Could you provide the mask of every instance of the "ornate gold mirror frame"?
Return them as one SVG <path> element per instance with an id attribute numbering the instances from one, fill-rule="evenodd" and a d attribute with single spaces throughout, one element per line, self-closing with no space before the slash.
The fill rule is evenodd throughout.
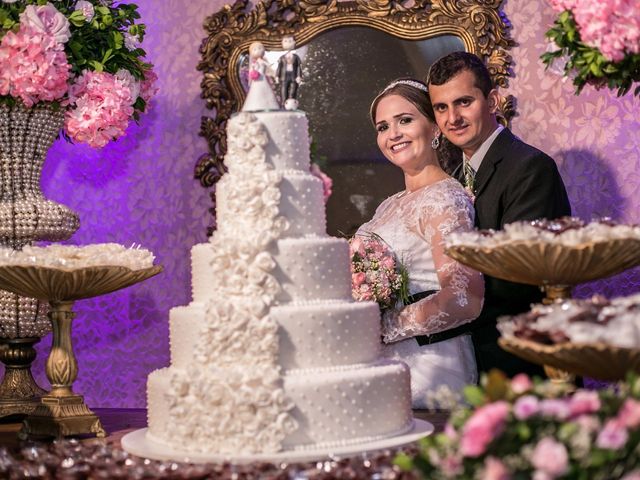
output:
<path id="1" fill-rule="evenodd" d="M 204 188 L 213 186 L 225 171 L 223 160 L 226 150 L 226 124 L 231 115 L 240 109 L 246 95 L 242 86 L 237 67 L 241 56 L 253 41 L 261 41 L 268 50 L 279 50 L 283 35 L 294 35 L 298 46 L 304 45 L 323 32 L 346 26 L 356 26 L 372 28 L 406 40 L 422 40 L 442 35 L 455 35 L 461 39 L 466 50 L 476 54 L 485 60 L 496 85 L 507 88 L 511 62 L 506 50 L 515 45 L 509 34 L 509 22 L 499 10 L 503 0 L 408 0 L 357 0 L 353 1 L 321 0 L 265 0 L 253 5 L 247 0 L 238 0 L 231 6 L 226 4 L 222 10 L 207 18 L 204 25 L 207 35 L 200 48 L 202 59 L 196 68 L 203 72 L 202 96 L 215 115 L 202 117 L 200 133 L 208 141 L 208 152 L 199 158 L 194 174 Z M 503 99 L 501 111 L 507 122 L 514 114 L 514 99 L 510 96 Z"/>

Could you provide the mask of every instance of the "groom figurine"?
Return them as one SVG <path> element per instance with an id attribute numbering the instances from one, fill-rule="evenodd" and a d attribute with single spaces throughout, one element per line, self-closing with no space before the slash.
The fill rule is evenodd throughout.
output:
<path id="1" fill-rule="evenodd" d="M 542 218 L 553 219 L 572 213 L 564 184 L 553 159 L 539 150 L 523 142 L 496 121 L 496 112 L 499 102 L 498 92 L 493 87 L 489 72 L 482 61 L 475 55 L 465 52 L 454 52 L 439 59 L 431 67 L 426 81 L 438 126 L 444 136 L 463 151 L 463 163 L 454 174 L 467 188 L 475 199 L 476 228 L 500 230 L 508 223 Z M 511 377 L 517 373 L 542 374 L 542 369 L 502 350 L 497 343 L 499 333 L 496 327 L 496 317 L 529 311 L 531 303 L 541 302 L 542 294 L 538 287 L 505 281 L 485 275 L 485 299 L 481 315 L 469 325 L 472 336 L 479 372 L 486 372 L 496 367 Z"/>
<path id="2" fill-rule="evenodd" d="M 302 70 L 301 59 L 295 52 L 295 39 L 291 36 L 286 36 L 282 38 L 282 47 L 286 53 L 281 56 L 279 60 L 276 75 L 276 83 L 281 84 L 281 98 L 282 106 L 287 110 L 294 110 L 298 107 L 297 96 L 298 85 L 302 82 Z"/>

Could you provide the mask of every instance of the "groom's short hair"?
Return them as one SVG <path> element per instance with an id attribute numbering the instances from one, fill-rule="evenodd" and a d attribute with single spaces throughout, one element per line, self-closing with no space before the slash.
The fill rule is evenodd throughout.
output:
<path id="1" fill-rule="evenodd" d="M 473 54 L 463 51 L 457 51 L 448 54 L 438 59 L 431 66 L 427 75 L 426 81 L 427 85 L 443 85 L 457 75 L 466 70 L 470 71 L 474 76 L 475 80 L 474 85 L 481 90 L 486 98 L 494 86 L 487 68 L 480 58 Z"/>

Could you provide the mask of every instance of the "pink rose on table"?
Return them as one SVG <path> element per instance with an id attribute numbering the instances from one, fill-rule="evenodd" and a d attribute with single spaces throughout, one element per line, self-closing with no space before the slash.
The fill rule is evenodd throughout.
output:
<path id="1" fill-rule="evenodd" d="M 508 470 L 502 461 L 497 458 L 492 456 L 488 456 L 485 460 L 484 465 L 484 471 L 482 476 L 483 480 L 510 480 L 511 476 Z"/>
<path id="2" fill-rule="evenodd" d="M 511 381 L 511 389 L 515 394 L 519 395 L 531 390 L 533 388 L 533 384 L 528 375 L 521 373 L 514 376 Z"/>
<path id="3" fill-rule="evenodd" d="M 617 419 L 613 419 L 606 422 L 603 429 L 601 430 L 596 439 L 596 444 L 599 448 L 615 450 L 621 448 L 628 441 L 628 434 L 627 430 L 621 422 Z"/>
<path id="4" fill-rule="evenodd" d="M 569 404 L 570 416 L 573 417 L 595 412 L 599 410 L 601 406 L 600 398 L 596 391 L 580 390 L 570 397 Z"/>
<path id="5" fill-rule="evenodd" d="M 70 37 L 70 24 L 64 14 L 57 10 L 53 4 L 49 3 L 40 6 L 30 5 L 27 6 L 20 16 L 20 21 L 21 25 L 28 26 L 38 31 L 51 35 L 60 43 L 66 43 Z"/>
<path id="6" fill-rule="evenodd" d="M 626 399 L 624 403 L 620 409 L 617 416 L 618 419 L 625 427 L 633 429 L 640 427 L 640 401 L 630 398 Z"/>
<path id="7" fill-rule="evenodd" d="M 545 437 L 539 441 L 534 450 L 531 457 L 531 462 L 534 467 L 546 477 L 540 476 L 537 478 L 546 478 L 553 479 L 562 475 L 568 471 L 568 453 L 565 447 L 562 443 L 556 442 L 552 437 Z"/>
<path id="8" fill-rule="evenodd" d="M 520 420 L 524 420 L 538 413 L 539 411 L 539 405 L 540 403 L 538 398 L 534 396 L 530 395 L 519 397 L 514 404 L 513 411 L 516 418 Z"/>
<path id="9" fill-rule="evenodd" d="M 489 445 L 495 438 L 501 434 L 504 429 L 506 419 L 509 413 L 509 404 L 504 401 L 497 401 L 478 408 L 463 427 L 460 448 L 462 455 L 469 457 L 477 457 L 484 453 Z"/>

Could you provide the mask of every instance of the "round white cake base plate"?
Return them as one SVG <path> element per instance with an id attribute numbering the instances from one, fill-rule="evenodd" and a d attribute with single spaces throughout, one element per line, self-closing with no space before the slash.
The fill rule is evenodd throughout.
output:
<path id="1" fill-rule="evenodd" d="M 434 428 L 432 424 L 426 421 L 414 419 L 414 427 L 405 434 L 376 441 L 365 442 L 347 446 L 320 449 L 292 450 L 266 454 L 226 455 L 213 453 L 192 453 L 170 448 L 147 438 L 146 434 L 147 428 L 140 429 L 127 434 L 121 440 L 122 448 L 129 453 L 140 457 L 158 460 L 166 460 L 190 463 L 220 463 L 245 464 L 255 462 L 282 463 L 305 462 L 321 460 L 333 457 L 343 457 L 397 447 L 414 442 L 433 433 Z"/>

